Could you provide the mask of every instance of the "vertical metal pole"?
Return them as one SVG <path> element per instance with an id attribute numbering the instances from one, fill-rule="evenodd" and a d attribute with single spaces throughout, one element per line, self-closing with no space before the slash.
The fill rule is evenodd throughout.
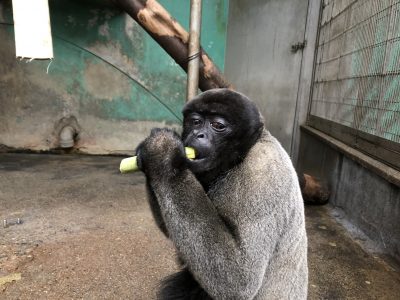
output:
<path id="1" fill-rule="evenodd" d="M 187 90 L 186 101 L 188 101 L 197 95 L 199 78 L 200 47 L 201 18 L 201 8 L 202 4 L 201 0 L 191 0 L 190 15 L 190 31 L 188 49 L 188 53 Z"/>

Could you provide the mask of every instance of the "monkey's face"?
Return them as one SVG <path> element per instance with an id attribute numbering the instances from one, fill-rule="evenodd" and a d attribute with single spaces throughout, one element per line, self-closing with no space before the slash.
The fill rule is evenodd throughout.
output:
<path id="1" fill-rule="evenodd" d="M 233 132 L 233 127 L 224 117 L 216 114 L 204 114 L 193 112 L 185 116 L 183 128 L 182 139 L 185 146 L 194 147 L 196 154 L 196 158 L 189 163 L 191 170 L 195 173 L 201 173 L 210 171 L 219 167 L 220 163 L 225 160 L 221 159 L 223 155 L 230 155 L 224 152 L 227 150 L 227 143 Z"/>
<path id="2" fill-rule="evenodd" d="M 263 123 L 260 118 L 260 114 L 255 104 L 242 94 L 226 89 L 214 89 L 202 93 L 186 104 L 183 110 L 184 120 L 182 138 L 184 145 L 192 147 L 196 150 L 196 159 L 189 162 L 189 166 L 192 171 L 201 182 L 210 182 L 242 161 L 245 157 L 249 149 L 252 147 L 259 137 L 263 127 Z"/>

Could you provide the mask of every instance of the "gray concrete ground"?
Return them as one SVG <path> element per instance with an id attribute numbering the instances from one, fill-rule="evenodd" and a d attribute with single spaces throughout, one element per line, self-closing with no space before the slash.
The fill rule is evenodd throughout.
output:
<path id="1" fill-rule="evenodd" d="M 174 251 L 170 242 L 163 237 L 154 224 L 145 199 L 144 178 L 141 173 L 120 175 L 118 171 L 120 158 L 115 157 L 63 156 L 27 154 L 0 154 L 0 220 L 8 219 L 9 227 L 0 226 L 0 299 L 154 299 L 155 291 L 161 278 L 177 269 Z M 400 276 L 396 267 L 375 254 L 364 251 L 330 215 L 330 207 L 306 206 L 310 272 L 309 299 L 400 299 Z M 8 275 L 18 277 L 20 273 L 21 279 L 5 284 Z M 12 224 L 18 218 L 22 219 L 22 224 Z"/>

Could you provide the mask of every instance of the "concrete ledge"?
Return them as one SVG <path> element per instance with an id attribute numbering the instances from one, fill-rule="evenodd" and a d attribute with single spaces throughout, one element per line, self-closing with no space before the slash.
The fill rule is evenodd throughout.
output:
<path id="1" fill-rule="evenodd" d="M 396 170 L 385 164 L 372 158 L 369 156 L 355 149 L 324 133 L 309 126 L 304 125 L 301 126 L 301 130 L 306 132 L 311 135 L 324 142 L 337 151 L 342 153 L 351 159 L 357 162 L 366 168 L 372 171 L 394 185 L 400 187 L 400 171 Z"/>
<path id="2" fill-rule="evenodd" d="M 400 215 L 400 172 L 373 158 L 309 126 L 302 126 L 301 131 L 301 139 L 297 172 L 306 173 L 318 178 L 327 186 L 331 193 L 330 202 L 333 207 L 341 209 L 346 219 L 362 232 L 380 248 L 382 253 L 391 257 L 400 263 L 400 229 L 399 225 Z"/>

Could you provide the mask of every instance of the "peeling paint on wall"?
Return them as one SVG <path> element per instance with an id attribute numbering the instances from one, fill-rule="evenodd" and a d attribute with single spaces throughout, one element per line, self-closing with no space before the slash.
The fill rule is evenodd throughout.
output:
<path id="1" fill-rule="evenodd" d="M 122 152 L 132 149 L 154 126 L 180 126 L 181 111 L 185 97 L 186 74 L 129 16 L 115 8 L 110 1 L 74 0 L 50 1 L 50 6 L 55 58 L 49 68 L 49 74 L 45 74 L 49 62 L 35 61 L 27 64 L 16 60 L 13 39 L 13 27 L 6 24 L 12 24 L 11 1 L 0 2 L 0 39 L 2 43 L 0 50 L 0 105 L 0 143 L 11 147 L 41 150 L 57 147 L 57 137 L 51 136 L 55 125 L 60 118 L 71 115 L 77 118 L 82 130 L 77 146 L 85 152 L 107 153 L 115 151 Z M 223 68 L 224 60 L 227 11 L 227 0 L 205 1 L 203 5 L 203 45 L 210 45 L 207 50 L 219 67 Z M 188 28 L 189 3 L 177 3 L 171 0 L 159 1 L 184 27 Z"/>
<path id="2" fill-rule="evenodd" d="M 86 88 L 88 93 L 99 99 L 106 99 L 112 101 L 116 95 L 120 95 L 128 101 L 129 101 L 130 97 L 130 83 L 125 79 L 123 74 L 110 70 L 110 66 L 103 63 L 94 62 L 86 59 L 86 65 L 84 71 L 84 80 Z"/>

